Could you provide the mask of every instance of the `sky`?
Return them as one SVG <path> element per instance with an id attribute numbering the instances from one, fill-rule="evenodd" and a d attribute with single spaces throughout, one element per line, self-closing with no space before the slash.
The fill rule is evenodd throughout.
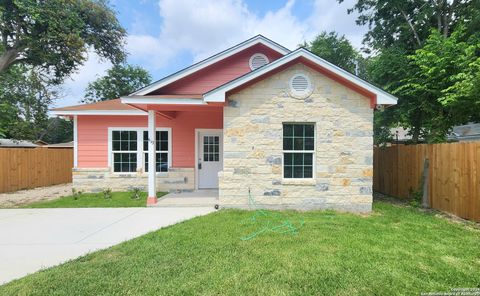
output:
<path id="1" fill-rule="evenodd" d="M 126 48 L 128 54 L 127 63 L 137 65 L 149 71 L 154 81 L 179 70 L 252 37 L 261 34 L 292 50 L 296 49 L 300 43 L 311 40 L 322 31 L 336 31 L 341 35 L 345 35 L 356 48 L 360 48 L 362 39 L 368 28 L 355 25 L 356 14 L 347 14 L 347 9 L 352 7 L 356 0 L 346 0 L 340 4 L 335 0 L 136 0 L 110 0 L 120 22 L 127 31 Z M 93 52 L 89 52 L 87 62 L 66 81 L 63 87 L 64 97 L 56 102 L 55 107 L 59 107 L 78 104 L 83 97 L 85 88 L 90 82 L 104 75 L 111 64 L 107 61 L 103 61 Z"/>

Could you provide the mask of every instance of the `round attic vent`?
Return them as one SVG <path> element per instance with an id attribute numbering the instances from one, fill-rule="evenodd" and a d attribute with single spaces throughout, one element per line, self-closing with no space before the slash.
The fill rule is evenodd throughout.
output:
<path id="1" fill-rule="evenodd" d="M 249 65 L 251 69 L 251 70 L 255 70 L 267 64 L 269 61 L 266 55 L 259 53 L 255 53 L 257 54 L 252 55 L 249 61 Z"/>
<path id="2" fill-rule="evenodd" d="M 294 74 L 290 81 L 290 93 L 292 96 L 301 98 L 306 97 L 310 95 L 313 89 L 309 77 L 303 74 Z"/>

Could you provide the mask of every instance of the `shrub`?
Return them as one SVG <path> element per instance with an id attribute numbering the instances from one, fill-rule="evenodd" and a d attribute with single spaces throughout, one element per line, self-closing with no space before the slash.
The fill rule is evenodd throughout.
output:
<path id="1" fill-rule="evenodd" d="M 83 192 L 80 190 L 77 191 L 75 188 L 72 188 L 72 196 L 74 200 L 78 200 L 82 194 Z"/>
<path id="2" fill-rule="evenodd" d="M 110 188 L 104 188 L 106 189 L 102 189 L 104 190 L 102 191 L 104 199 L 111 199 L 112 197 L 112 189 Z"/>
<path id="3" fill-rule="evenodd" d="M 143 190 L 139 187 L 132 187 L 130 191 L 131 193 L 131 198 L 134 199 L 140 199 L 140 195 L 142 191 Z"/>

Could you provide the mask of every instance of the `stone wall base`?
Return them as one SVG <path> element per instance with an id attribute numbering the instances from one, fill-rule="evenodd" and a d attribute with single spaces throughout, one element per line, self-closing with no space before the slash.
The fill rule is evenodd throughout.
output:
<path id="1" fill-rule="evenodd" d="M 361 204 L 335 204 L 313 205 L 289 204 L 272 205 L 266 204 L 259 204 L 255 207 L 251 207 L 247 205 L 236 205 L 220 204 L 220 208 L 225 209 L 239 209 L 254 210 L 258 209 L 281 210 L 294 210 L 301 211 L 324 210 L 335 210 L 340 212 L 361 213 L 370 213 L 372 210 L 372 203 L 363 203 Z"/>
<path id="2" fill-rule="evenodd" d="M 139 187 L 146 191 L 148 186 L 148 173 L 141 172 L 131 173 L 113 173 L 107 168 L 77 168 L 73 170 L 73 188 L 87 192 L 99 192 L 108 187 L 114 191 L 127 191 L 134 187 Z M 190 191 L 194 190 L 195 184 L 195 177 L 194 168 L 170 168 L 169 172 L 161 173 L 157 173 L 157 191 Z"/>

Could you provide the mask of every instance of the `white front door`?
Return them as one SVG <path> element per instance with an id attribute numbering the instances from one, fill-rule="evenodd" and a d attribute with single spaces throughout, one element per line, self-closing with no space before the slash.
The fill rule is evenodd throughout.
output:
<path id="1" fill-rule="evenodd" d="M 223 134 L 222 130 L 214 130 L 210 131 L 198 131 L 198 158 L 197 162 L 198 176 L 198 189 L 218 188 L 218 173 L 223 169 Z"/>

